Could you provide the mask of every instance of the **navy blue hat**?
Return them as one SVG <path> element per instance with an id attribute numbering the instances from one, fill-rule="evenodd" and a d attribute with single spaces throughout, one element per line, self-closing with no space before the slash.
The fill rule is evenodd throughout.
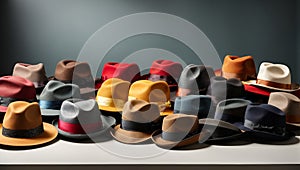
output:
<path id="1" fill-rule="evenodd" d="M 243 125 L 241 123 L 237 124 L 240 128 L 241 129 L 247 132 L 248 132 L 250 139 L 257 141 L 277 141 L 286 140 L 292 137 L 295 134 L 289 133 L 291 132 L 286 131 L 286 124 L 285 113 L 283 112 L 278 108 L 274 106 L 267 104 L 252 104 L 248 105 L 245 113 L 245 117 Z"/>
<path id="2" fill-rule="evenodd" d="M 207 95 L 189 95 L 187 96 L 178 97 L 175 99 L 174 106 L 174 113 L 181 113 L 190 115 L 194 115 L 198 116 L 198 118 L 206 118 L 211 108 L 211 97 Z"/>

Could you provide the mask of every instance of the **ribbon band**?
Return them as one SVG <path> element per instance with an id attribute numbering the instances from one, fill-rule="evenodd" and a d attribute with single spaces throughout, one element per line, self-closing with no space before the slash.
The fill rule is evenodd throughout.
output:
<path id="1" fill-rule="evenodd" d="M 44 131 L 43 124 L 41 124 L 41 125 L 35 128 L 26 130 L 14 130 L 6 128 L 3 125 L 2 130 L 2 135 L 7 137 L 18 138 L 32 138 L 37 136 L 43 133 Z"/>
<path id="2" fill-rule="evenodd" d="M 279 135 L 285 135 L 285 129 L 287 128 L 283 127 L 275 126 L 270 126 L 258 124 L 254 124 L 253 122 L 249 120 L 245 120 L 244 125 L 246 127 L 252 130 L 262 131 L 270 133 L 273 133 Z"/>
<path id="3" fill-rule="evenodd" d="M 126 101 L 119 99 L 115 99 L 101 96 L 97 96 L 97 102 L 99 106 L 110 106 L 114 107 L 112 106 L 119 108 L 123 108 L 125 104 Z"/>
<path id="4" fill-rule="evenodd" d="M 290 90 L 291 88 L 291 84 L 285 84 L 273 82 L 265 80 L 257 79 L 256 83 L 259 84 L 260 84 L 273 87 L 275 88 L 286 89 Z"/>
<path id="5" fill-rule="evenodd" d="M 67 122 L 60 120 L 58 122 L 58 128 L 66 132 L 68 132 L 74 134 L 81 134 L 92 133 L 101 130 L 103 127 L 102 122 L 100 121 L 94 123 L 86 124 L 75 124 Z"/>
<path id="6" fill-rule="evenodd" d="M 39 103 L 41 109 L 52 109 L 59 110 L 63 102 L 64 101 L 52 101 L 40 100 Z"/>
<path id="7" fill-rule="evenodd" d="M 122 129 L 132 131 L 137 131 L 147 133 L 151 133 L 155 131 L 156 130 L 161 128 L 162 121 L 159 117 L 159 121 L 156 122 L 152 121 L 154 122 L 144 123 L 140 123 L 127 120 L 123 120 L 121 121 L 121 125 L 120 125 Z"/>

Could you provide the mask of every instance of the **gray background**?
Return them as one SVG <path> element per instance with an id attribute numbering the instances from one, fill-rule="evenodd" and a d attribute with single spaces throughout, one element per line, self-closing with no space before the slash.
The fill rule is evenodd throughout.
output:
<path id="1" fill-rule="evenodd" d="M 293 81 L 300 82 L 300 47 L 299 21 L 300 17 L 300 0 L 294 0 L 83 0 L 6 0 L 1 2 L 1 50 L 0 75 L 11 74 L 13 66 L 17 62 L 35 63 L 44 62 L 48 76 L 53 75 L 56 63 L 63 59 L 76 59 L 83 45 L 93 33 L 106 24 L 113 20 L 126 15 L 141 12 L 160 12 L 173 14 L 185 19 L 194 24 L 205 33 L 215 47 L 222 62 L 225 54 L 244 55 L 253 55 L 257 68 L 262 61 L 268 61 L 287 64 L 292 71 Z M 141 35 L 129 38 L 116 45 L 107 55 L 106 61 L 120 61 L 129 54 L 145 48 L 159 48 L 164 49 L 184 58 L 190 63 L 194 62 L 195 55 L 188 47 L 178 41 L 168 37 L 157 35 Z M 100 65 L 99 75 L 102 69 Z"/>

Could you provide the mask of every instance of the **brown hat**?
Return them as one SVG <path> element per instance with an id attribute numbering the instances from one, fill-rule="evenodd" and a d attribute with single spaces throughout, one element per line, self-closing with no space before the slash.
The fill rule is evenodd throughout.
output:
<path id="1" fill-rule="evenodd" d="M 129 89 L 128 100 L 136 99 L 143 100 L 149 102 L 153 102 L 159 105 L 160 107 L 161 112 L 161 116 L 170 115 L 168 114 L 173 114 L 173 111 L 171 110 L 170 97 L 170 90 L 167 83 L 164 81 L 159 81 L 153 82 L 149 80 L 141 80 L 134 82 Z"/>
<path id="2" fill-rule="evenodd" d="M 193 144 L 198 142 L 199 140 L 204 134 L 205 133 L 201 132 L 203 126 L 199 126 L 198 117 L 194 115 L 178 114 L 172 114 L 174 115 L 169 115 L 164 118 L 163 121 L 162 126 L 162 130 L 155 131 L 152 135 L 152 139 L 154 143 L 160 147 L 170 149 L 172 148 L 185 146 Z"/>
<path id="3" fill-rule="evenodd" d="M 130 83 L 130 82 L 117 78 L 111 78 L 106 80 L 105 80 L 102 85 L 98 91 L 96 98 L 100 111 L 101 110 L 113 112 L 121 112 L 123 108 L 123 107 L 126 102 L 128 98 L 128 94 Z"/>
<path id="4" fill-rule="evenodd" d="M 131 100 L 125 103 L 122 114 L 122 119 L 121 124 L 116 126 L 114 132 L 111 132 L 112 136 L 117 140 L 121 142 L 131 144 L 144 142 L 150 139 L 152 132 L 161 128 L 161 124 L 160 111 L 158 105 L 141 100 Z"/>
<path id="5" fill-rule="evenodd" d="M 0 144 L 4 145 L 15 146 L 30 146 L 43 144 L 51 141 L 55 139 L 58 133 L 58 132 L 54 126 L 50 124 L 42 122 L 41 112 L 39 106 L 37 102 L 30 103 L 22 101 L 17 101 L 10 104 L 8 108 L 4 118 L 3 123 L 0 128 L 1 133 L 0 136 Z"/>
<path id="6" fill-rule="evenodd" d="M 283 92 L 272 92 L 269 97 L 268 105 L 269 104 L 275 106 L 283 111 L 286 115 L 286 122 L 291 123 L 296 123 L 300 125 L 300 99 L 294 95 L 289 93 Z"/>
<path id="7" fill-rule="evenodd" d="M 225 56 L 222 67 L 222 76 L 228 79 L 229 78 L 237 78 L 241 80 L 242 81 L 244 81 L 252 79 L 256 79 L 256 69 L 254 61 L 252 56 L 246 56 L 240 57 L 238 56 L 229 55 Z"/>

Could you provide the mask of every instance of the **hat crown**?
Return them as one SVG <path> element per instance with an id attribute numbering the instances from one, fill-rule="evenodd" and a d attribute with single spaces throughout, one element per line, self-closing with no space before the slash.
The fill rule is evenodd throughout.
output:
<path id="1" fill-rule="evenodd" d="M 36 99 L 36 93 L 35 88 L 33 83 L 27 79 L 21 77 L 15 76 L 4 76 L 0 78 L 0 96 L 3 97 L 7 97 L 21 99 L 29 99 L 33 100 Z"/>
<path id="2" fill-rule="evenodd" d="M 140 76 L 140 70 L 137 64 L 135 63 L 123 63 L 113 62 L 109 62 L 105 64 L 102 71 L 102 79 L 106 80 L 110 78 L 118 78 L 130 82 L 134 80 L 136 75 Z"/>
<path id="3" fill-rule="evenodd" d="M 160 111 L 158 105 L 141 100 L 130 100 L 125 103 L 122 114 L 122 120 L 127 120 L 135 122 L 144 123 L 152 122 L 156 120 L 160 117 Z"/>
<path id="4" fill-rule="evenodd" d="M 22 101 L 15 101 L 17 102 L 13 102 L 9 105 L 3 120 L 3 127 L 13 130 L 26 130 L 35 128 L 41 125 L 42 123 L 42 119 L 40 109 L 38 103 L 35 102 L 31 103 L 26 102 Z"/>
<path id="5" fill-rule="evenodd" d="M 13 76 L 17 76 L 25 78 L 33 82 L 40 82 L 47 81 L 46 73 L 45 72 L 44 65 L 41 63 L 39 63 L 35 65 L 23 63 L 16 63 L 13 70 Z"/>
<path id="6" fill-rule="evenodd" d="M 80 98 L 80 90 L 78 86 L 74 84 L 66 83 L 66 84 L 62 82 L 54 80 L 52 80 L 47 83 L 47 84 L 40 95 L 40 100 L 54 101 L 59 100 L 59 101 L 64 100 L 71 98 Z"/>
<path id="7" fill-rule="evenodd" d="M 175 79 L 178 79 L 183 69 L 180 63 L 178 62 L 174 62 L 170 60 L 154 60 L 150 68 L 150 74 L 155 74 L 163 76 L 171 76 Z"/>
<path id="8" fill-rule="evenodd" d="M 180 114 L 172 114 L 174 115 L 169 115 L 164 118 L 163 120 L 162 127 L 162 131 L 166 132 L 170 132 L 187 133 L 195 131 L 199 127 L 198 120 L 197 116 L 192 115 Z"/>
<path id="9" fill-rule="evenodd" d="M 117 78 L 110 78 L 106 80 L 105 80 L 99 89 L 97 94 L 97 98 L 98 96 L 105 97 L 115 99 L 120 99 L 126 101 L 127 101 L 129 88 L 130 84 L 130 82 Z"/>
<path id="10" fill-rule="evenodd" d="M 291 84 L 291 76 L 289 68 L 285 65 L 281 64 L 275 64 L 267 62 L 262 62 L 264 63 L 261 63 L 257 77 L 257 79 L 262 80 L 269 81 L 277 83 L 286 84 Z"/>

